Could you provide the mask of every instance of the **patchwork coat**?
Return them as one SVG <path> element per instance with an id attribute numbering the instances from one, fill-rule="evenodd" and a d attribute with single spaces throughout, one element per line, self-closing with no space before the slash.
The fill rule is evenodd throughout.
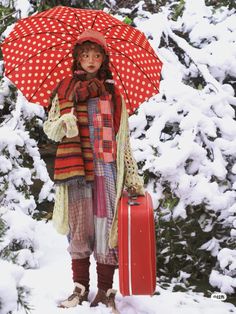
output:
<path id="1" fill-rule="evenodd" d="M 109 237 L 109 247 L 112 248 L 116 247 L 118 242 L 118 206 L 119 200 L 125 187 L 129 188 L 134 187 L 138 194 L 144 194 L 143 181 L 142 177 L 138 175 L 138 170 L 136 162 L 131 151 L 129 134 L 128 115 L 123 97 L 122 99 L 122 103 L 120 123 L 118 131 L 116 135 L 117 149 L 117 157 L 116 161 L 117 169 L 117 177 L 116 188 L 117 186 L 115 205 L 115 211 L 112 225 Z M 76 123 L 75 122 L 75 118 L 72 112 L 62 115 L 61 114 L 60 105 L 57 93 L 52 101 L 52 105 L 48 115 L 48 119 L 44 123 L 44 131 L 48 137 L 50 139 L 54 141 L 59 142 L 65 137 L 69 136 L 75 132 Z M 68 219 L 68 187 L 67 183 L 56 184 L 55 200 L 53 214 L 53 224 L 57 231 L 62 234 L 66 234 L 69 232 Z M 67 128 L 63 128 L 63 124 L 66 124 Z"/>

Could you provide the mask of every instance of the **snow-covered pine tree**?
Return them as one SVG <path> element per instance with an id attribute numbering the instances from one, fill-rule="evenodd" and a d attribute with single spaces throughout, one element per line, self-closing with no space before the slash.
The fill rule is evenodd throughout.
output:
<path id="1" fill-rule="evenodd" d="M 2 78 L 0 92 L 0 150 L 1 154 L 0 159 L 0 188 L 1 192 L 0 197 L 0 205 L 6 206 L 10 209 L 19 209 L 28 214 L 33 214 L 36 208 L 38 203 L 48 199 L 51 201 L 53 198 L 52 188 L 53 184 L 49 177 L 46 167 L 45 162 L 41 159 L 36 140 L 31 137 L 32 133 L 41 126 L 44 112 L 42 108 L 33 104 L 28 104 L 26 100 L 6 78 Z M 32 189 L 36 180 L 43 182 L 42 188 L 38 195 L 33 195 Z M 26 128 L 30 126 L 30 130 Z"/>
<path id="2" fill-rule="evenodd" d="M 16 231 L 12 229 L 17 225 L 15 224 L 14 226 L 3 219 L 4 215 L 7 219 L 8 214 L 4 214 L 3 207 L 0 210 L 0 279 L 0 310 L 1 314 L 11 314 L 15 310 L 21 307 L 25 310 L 25 313 L 29 313 L 31 307 L 28 302 L 28 298 L 30 291 L 26 286 L 22 285 L 21 280 L 23 276 L 24 272 L 24 268 L 17 263 L 18 255 L 13 255 L 12 249 L 9 244 L 12 244 L 10 237 L 10 235 L 13 235 Z M 23 254 L 21 257 L 23 261 Z M 7 244 L 8 244 L 8 248 L 6 249 Z M 11 225 L 11 228 L 8 226 Z"/>
<path id="3" fill-rule="evenodd" d="M 178 3 L 172 1 L 157 14 L 151 15 L 140 7 L 134 22 L 146 33 L 164 63 L 160 93 L 141 106 L 136 115 L 131 116 L 130 121 L 133 148 L 148 190 L 152 193 L 157 214 L 157 262 L 158 276 L 161 284 L 166 281 L 173 283 L 176 289 L 183 287 L 195 286 L 203 292 L 202 288 L 205 282 L 205 293 L 207 288 L 216 289 L 229 294 L 234 294 L 236 286 L 236 247 L 235 243 L 236 231 L 236 209 L 235 205 L 236 193 L 236 130 L 235 111 L 236 99 L 233 87 L 236 81 L 235 62 L 236 48 L 235 41 L 236 29 L 235 8 L 206 6 L 203 0 L 197 1 L 186 0 Z M 155 22 L 157 26 L 157 31 L 152 30 L 148 25 Z"/>
<path id="4" fill-rule="evenodd" d="M 33 104 L 29 104 L 18 90 L 11 83 L 6 77 L 2 77 L 3 63 L 4 62 L 0 61 L 1 76 L 0 87 L 0 239 L 0 299 L 1 313 L 5 314 L 9 314 L 21 306 L 25 309 L 26 313 L 30 308 L 28 301 L 29 290 L 20 283 L 26 268 L 31 268 L 38 267 L 38 245 L 35 232 L 36 222 L 31 216 L 37 213 L 38 206 L 44 202 L 51 202 L 53 199 L 53 184 L 49 177 L 45 162 L 41 159 L 37 141 L 42 133 L 42 123 L 45 115 L 43 108 Z M 13 1 L 12 3 L 18 5 L 19 3 Z M 28 7 L 29 13 L 32 9 Z M 1 39 L 5 36 L 3 32 Z"/>

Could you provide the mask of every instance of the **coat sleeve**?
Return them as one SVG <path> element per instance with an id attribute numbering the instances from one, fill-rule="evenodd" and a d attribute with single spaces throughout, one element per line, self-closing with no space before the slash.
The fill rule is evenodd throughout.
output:
<path id="1" fill-rule="evenodd" d="M 138 167 L 135 159 L 133 155 L 130 143 L 129 128 L 127 125 L 127 131 L 125 143 L 124 152 L 125 173 L 125 179 L 124 183 L 127 188 L 129 188 L 133 187 L 138 195 L 143 195 L 145 194 L 143 178 L 138 174 Z M 127 116 L 127 122 L 126 122 L 128 125 L 128 114 L 126 114 Z"/>
<path id="2" fill-rule="evenodd" d="M 48 138 L 54 141 L 59 142 L 61 141 L 64 136 L 65 138 L 65 136 L 69 138 L 78 135 L 77 119 L 73 113 L 72 112 L 61 115 L 60 111 L 60 107 L 57 93 L 53 98 L 51 107 L 48 115 L 48 119 L 44 122 L 43 129 Z M 65 124 L 66 128 L 63 127 L 63 124 Z"/>
<path id="3" fill-rule="evenodd" d="M 55 197 L 54 207 L 52 219 L 53 225 L 57 231 L 59 233 L 64 235 L 69 233 L 68 214 L 68 185 L 66 184 L 61 184 L 56 186 Z"/>

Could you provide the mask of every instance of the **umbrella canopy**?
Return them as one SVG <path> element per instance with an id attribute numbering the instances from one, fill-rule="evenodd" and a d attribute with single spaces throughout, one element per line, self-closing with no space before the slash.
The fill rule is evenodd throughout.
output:
<path id="1" fill-rule="evenodd" d="M 118 87 L 125 98 L 128 112 L 131 114 L 141 103 L 158 93 L 160 79 L 160 75 L 162 64 L 144 34 L 137 29 L 120 21 L 112 16 L 100 10 L 91 10 L 81 9 L 59 6 L 42 12 L 20 20 L 17 22 L 13 30 L 4 41 L 1 46 L 3 53 L 5 68 L 5 74 L 22 92 L 30 102 L 38 103 L 45 107 L 49 104 L 48 100 L 51 92 L 62 78 L 71 75 L 72 55 L 72 50 L 80 34 L 87 29 L 93 29 L 102 33 L 106 40 L 110 59 L 110 67 Z"/>

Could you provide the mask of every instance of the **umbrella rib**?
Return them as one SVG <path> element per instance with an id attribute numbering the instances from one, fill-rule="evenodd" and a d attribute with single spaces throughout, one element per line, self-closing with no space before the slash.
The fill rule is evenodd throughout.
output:
<path id="1" fill-rule="evenodd" d="M 128 95 L 128 94 L 121 78 L 119 73 L 116 69 L 116 68 L 110 60 L 110 64 L 111 64 L 113 68 L 120 80 L 121 84 L 122 85 L 126 95 L 126 99 L 128 100 L 129 106 L 131 108 L 132 108 Z"/>
<path id="2" fill-rule="evenodd" d="M 126 24 L 122 23 L 123 24 L 119 24 L 113 25 L 103 29 L 103 31 L 105 34 L 110 30 L 114 28 L 121 27 L 126 27 L 124 28 L 130 27 L 130 28 L 132 27 Z M 121 38 L 113 37 L 106 37 L 106 40 L 109 39 L 115 40 L 119 39 L 121 41 L 131 43 L 138 47 L 140 47 L 139 45 L 132 41 L 127 40 L 127 39 L 125 40 Z M 144 49 L 144 50 L 149 53 L 156 58 L 158 57 L 153 53 L 147 50 L 146 48 L 142 47 L 140 48 Z M 138 30 L 140 33 L 141 34 L 146 38 L 145 34 L 139 30 Z"/>
<path id="3" fill-rule="evenodd" d="M 93 22 L 91 28 L 93 28 L 95 23 L 98 16 L 101 12 L 101 10 L 98 10 L 98 12 L 93 20 Z"/>
<path id="4" fill-rule="evenodd" d="M 53 73 L 54 70 L 64 59 L 65 61 L 66 57 L 68 57 L 69 53 L 65 56 L 63 56 L 65 57 L 61 59 L 48 74 L 48 76 L 52 73 Z M 40 84 L 37 89 L 32 95 L 30 98 L 30 100 L 32 99 L 37 92 L 38 88 L 39 90 L 40 88 L 44 83 L 46 81 L 47 77 L 46 77 Z"/>
<path id="5" fill-rule="evenodd" d="M 51 49 L 61 45 L 60 43 L 54 46 L 51 46 L 49 50 L 49 48 L 47 48 L 38 52 L 33 55 L 32 55 L 21 63 L 20 62 L 17 66 L 13 67 L 15 68 L 13 69 L 6 74 L 8 75 L 12 73 L 10 72 L 12 72 L 17 68 L 23 65 L 28 61 L 35 57 L 35 56 L 39 55 L 44 52 L 46 52 L 50 50 L 53 50 Z M 69 55 L 68 54 L 71 52 L 69 51 L 65 57 Z M 64 57 L 63 58 L 64 60 Z"/>
<path id="6" fill-rule="evenodd" d="M 64 22 L 56 18 L 47 16 L 34 16 L 34 18 L 41 19 L 43 18 L 44 19 L 54 20 L 60 23 L 67 32 L 68 32 L 68 29 L 66 27 L 67 25 L 74 30 L 76 30 L 77 33 L 78 31 L 78 29 L 72 26 L 71 25 Z M 47 32 L 45 33 L 49 33 L 51 32 Z M 74 38 L 76 38 L 75 36 Z"/>
<path id="7" fill-rule="evenodd" d="M 45 31 L 46 32 L 35 33 L 31 33 L 24 36 L 19 37 L 12 40 L 4 43 L 5 45 L 9 44 L 13 43 L 13 42 L 23 38 L 26 38 L 32 36 L 39 35 L 48 34 L 55 35 L 56 38 L 59 38 L 66 42 L 67 43 L 70 41 L 65 41 L 66 40 L 62 38 L 57 35 L 64 34 L 66 33 L 53 32 Z M 70 34 L 73 38 L 73 40 L 77 38 L 71 35 L 73 34 L 68 33 L 69 36 Z M 61 46 L 61 43 L 60 44 Z"/>
<path id="8" fill-rule="evenodd" d="M 116 24 L 103 29 L 103 31 L 107 31 L 106 32 L 113 28 L 119 27 L 119 26 L 123 27 L 127 27 L 126 28 L 130 26 L 128 24 L 124 24 L 122 23 L 120 24 Z"/>
<path id="9" fill-rule="evenodd" d="M 79 21 L 81 26 L 82 26 L 84 30 L 84 26 L 75 12 L 72 12 L 75 17 L 76 17 L 77 21 Z M 73 9 L 69 7 L 68 6 L 69 11 L 73 11 Z"/>
<path id="10" fill-rule="evenodd" d="M 150 79 L 145 72 L 141 69 L 139 65 L 134 62 L 130 57 L 116 49 L 112 47 L 113 50 L 116 51 L 120 54 L 124 56 L 129 59 L 131 63 L 135 64 L 140 71 L 140 72 L 144 73 L 143 74 L 152 85 L 159 93 L 159 90 L 156 86 Z"/>
<path id="11" fill-rule="evenodd" d="M 155 58 L 159 60 L 160 60 L 155 53 L 151 52 L 145 48 L 140 46 L 141 45 L 139 45 L 132 41 L 122 39 L 113 37 L 107 37 L 106 40 L 108 39 L 113 40 L 119 40 L 119 42 L 127 42 L 132 44 L 137 47 L 142 48 L 144 51 L 148 53 Z M 111 46 L 109 43 L 107 44 Z"/>

